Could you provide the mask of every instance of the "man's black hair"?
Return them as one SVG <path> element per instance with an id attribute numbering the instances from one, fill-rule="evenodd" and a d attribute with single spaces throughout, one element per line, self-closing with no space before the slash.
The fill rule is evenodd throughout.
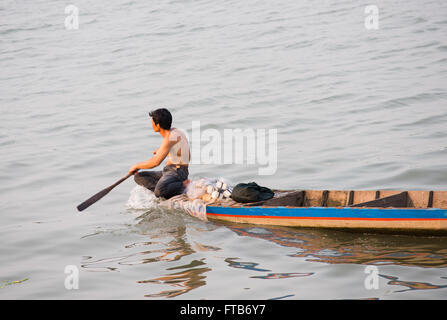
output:
<path id="1" fill-rule="evenodd" d="M 166 130 L 170 130 L 172 122 L 172 116 L 170 112 L 166 109 L 165 108 L 162 108 L 149 112 L 149 116 L 152 117 L 153 120 L 155 124 L 159 124 L 161 128 L 165 129 Z"/>

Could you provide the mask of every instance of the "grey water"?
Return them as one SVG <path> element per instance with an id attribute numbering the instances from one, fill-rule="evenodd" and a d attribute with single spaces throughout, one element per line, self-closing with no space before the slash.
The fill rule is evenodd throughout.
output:
<path id="1" fill-rule="evenodd" d="M 153 132 L 147 111 L 166 106 L 174 115 L 174 126 L 191 132 L 192 121 L 200 121 L 201 129 L 277 129 L 277 168 L 273 175 L 258 175 L 259 164 L 191 164 L 189 177 L 224 177 L 233 183 L 254 181 L 267 187 L 286 189 L 348 189 L 447 190 L 447 1 L 377 1 L 379 29 L 367 29 L 365 7 L 373 3 L 362 1 L 258 1 L 162 0 L 72 1 L 78 9 L 79 29 L 69 30 L 66 26 L 66 3 L 46 0 L 2 0 L 0 6 L 0 299 L 447 299 L 447 237 L 392 235 L 206 222 L 182 212 L 155 207 L 148 210 L 129 209 L 125 205 L 135 184 L 130 178 L 97 203 L 80 214 L 75 206 L 125 175 L 132 164 L 150 158 L 162 139 Z M 75 266 L 79 272 L 79 288 L 67 290 L 67 266 Z M 368 287 L 367 266 L 377 266 L 379 279 L 377 287 Z"/>

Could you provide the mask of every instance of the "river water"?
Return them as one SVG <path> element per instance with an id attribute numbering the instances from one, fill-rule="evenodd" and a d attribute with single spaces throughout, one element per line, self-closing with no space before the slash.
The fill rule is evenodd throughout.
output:
<path id="1" fill-rule="evenodd" d="M 159 107 L 168 107 L 174 115 L 174 126 L 192 134 L 193 121 L 200 121 L 201 130 L 212 129 L 223 136 L 224 129 L 276 129 L 276 160 L 273 174 L 259 175 L 260 163 L 193 163 L 190 168 L 190 179 L 222 177 L 233 183 L 254 181 L 274 189 L 358 189 L 447 190 L 447 1 L 376 1 L 378 29 L 367 28 L 365 9 L 371 2 L 349 0 L 341 1 L 209 1 L 131 1 L 72 1 L 78 10 L 79 28 L 70 30 L 66 18 L 74 13 L 59 1 L 3 0 L 0 4 L 0 151 L 0 299 L 447 299 L 447 237 L 353 233 L 328 230 L 281 228 L 202 221 L 183 212 L 154 206 L 145 210 L 125 206 L 136 184 L 129 178 L 96 204 L 79 214 L 75 206 L 125 175 L 130 166 L 150 157 L 162 139 L 152 131 L 147 112 Z M 67 290 L 67 277 L 75 275 L 70 270 L 79 270 L 79 289 Z M 373 287 L 368 286 L 369 266 L 375 267 L 379 278 Z"/>

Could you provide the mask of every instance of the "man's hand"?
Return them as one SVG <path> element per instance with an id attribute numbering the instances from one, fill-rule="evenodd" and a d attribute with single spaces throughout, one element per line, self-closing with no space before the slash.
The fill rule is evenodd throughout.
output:
<path id="1" fill-rule="evenodd" d="M 139 169 L 137 164 L 136 164 L 132 166 L 129 170 L 128 174 L 132 174 L 136 173 Z"/>

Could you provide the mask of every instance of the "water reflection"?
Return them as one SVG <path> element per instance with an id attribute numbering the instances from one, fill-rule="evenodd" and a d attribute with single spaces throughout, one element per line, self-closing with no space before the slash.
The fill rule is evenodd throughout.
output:
<path id="1" fill-rule="evenodd" d="M 206 273 L 212 270 L 206 264 L 205 259 L 193 259 L 179 266 L 174 264 L 179 261 L 197 252 L 220 251 L 219 247 L 209 245 L 189 240 L 187 232 L 193 230 L 200 233 L 203 229 L 190 227 L 196 221 L 182 212 L 157 208 L 137 216 L 135 224 L 130 226 L 130 231 L 144 237 L 144 241 L 123 245 L 126 250 L 125 254 L 96 258 L 89 256 L 83 256 L 82 267 L 89 271 L 104 272 L 119 271 L 128 266 L 149 264 L 161 262 L 174 263 L 172 267 L 166 268 L 156 277 L 137 281 L 138 284 L 154 284 L 162 286 L 169 286 L 170 288 L 158 292 L 146 294 L 145 297 L 160 297 L 173 298 L 205 285 Z M 206 225 L 206 231 L 214 226 Z"/>
<path id="2" fill-rule="evenodd" d="M 143 235 L 153 238 L 149 241 L 145 241 L 137 243 L 128 244 L 124 246 L 127 250 L 137 249 L 136 252 L 128 253 L 124 255 L 95 259 L 91 256 L 84 256 L 81 266 L 88 271 L 106 272 L 111 271 L 119 271 L 119 267 L 145 264 L 157 262 L 176 262 L 198 251 L 218 251 L 220 248 L 195 242 L 191 244 L 187 241 L 186 233 L 187 229 L 185 225 L 173 227 L 170 224 L 168 228 L 161 228 L 153 231 L 152 233 Z M 136 282 L 140 284 L 152 284 L 167 285 L 173 288 L 156 293 L 146 294 L 145 297 L 165 297 L 170 298 L 178 296 L 205 285 L 206 273 L 212 270 L 206 266 L 205 259 L 196 259 L 182 265 L 171 267 L 166 269 L 167 273 L 161 276 Z"/>
<path id="3" fill-rule="evenodd" d="M 161 261 L 176 261 L 195 252 L 184 238 L 186 230 L 186 226 L 176 228 L 175 232 L 170 231 L 170 236 L 174 236 L 172 240 L 165 243 L 162 241 L 156 242 L 158 241 L 144 242 L 139 244 L 133 243 L 124 247 L 129 249 L 142 246 L 146 249 L 149 245 L 154 246 L 158 246 L 161 248 L 140 251 L 117 256 L 95 259 L 89 256 L 84 256 L 84 260 L 81 264 L 82 267 L 91 271 L 117 271 L 117 267 L 108 266 L 113 263 L 120 265 L 130 265 L 143 264 Z"/>
<path id="4" fill-rule="evenodd" d="M 227 228 L 239 236 L 232 236 L 230 245 L 242 237 L 248 237 L 267 241 L 283 248 L 288 248 L 285 253 L 287 257 L 299 258 L 313 262 L 335 264 L 384 264 L 441 268 L 447 266 L 447 238 L 439 237 L 420 237 L 367 234 L 359 234 L 328 230 L 305 229 L 226 223 L 208 223 L 198 222 L 184 214 L 154 212 L 130 227 L 131 232 L 136 232 L 141 241 L 121 244 L 120 249 L 125 248 L 125 253 L 106 255 L 99 257 L 88 255 L 83 256 L 82 267 L 89 271 L 103 272 L 120 271 L 127 267 L 149 264 L 138 277 L 136 283 L 144 288 L 145 298 L 172 298 L 180 296 L 207 285 L 207 278 L 213 270 L 214 263 L 225 263 L 230 268 L 257 271 L 257 276 L 247 272 L 247 279 L 277 280 L 285 287 L 275 286 L 280 291 L 272 293 L 273 299 L 283 299 L 296 296 L 287 285 L 288 281 L 283 279 L 316 277 L 314 272 L 300 272 L 280 273 L 267 268 L 268 260 L 254 261 L 250 258 L 238 258 L 234 251 L 228 252 L 219 247 L 219 243 L 212 241 L 208 244 L 202 243 L 202 234 L 208 239 L 216 239 L 210 232 L 218 229 L 225 232 L 220 241 L 225 242 L 228 235 Z M 388 285 L 405 286 L 405 290 L 395 292 L 445 288 L 444 284 L 404 281 L 394 276 L 381 274 L 381 277 L 389 280 Z M 314 271 L 293 269 L 289 271 Z"/>
<path id="5" fill-rule="evenodd" d="M 292 297 L 296 295 L 293 294 L 288 294 L 290 295 L 280 296 L 282 297 L 277 297 L 269 299 L 270 300 L 279 300 Z"/>
<path id="6" fill-rule="evenodd" d="M 337 264 L 371 264 L 382 265 L 386 264 L 395 265 L 429 267 L 447 267 L 447 237 L 427 237 L 398 235 L 366 234 L 316 229 L 303 229 L 283 227 L 257 226 L 228 223 L 224 223 L 225 226 L 240 236 L 256 238 L 269 241 L 284 247 L 294 248 L 295 252 L 288 256 L 304 258 L 309 261 Z"/>
<path id="7" fill-rule="evenodd" d="M 404 286 L 408 288 L 408 289 L 396 291 L 394 292 L 403 292 L 415 290 L 421 290 L 438 289 L 447 288 L 447 285 L 437 285 L 429 283 L 423 282 L 402 281 L 398 281 L 398 277 L 384 275 L 380 274 L 379 276 L 389 280 L 387 284 L 389 285 L 400 286 Z"/>
<path id="8" fill-rule="evenodd" d="M 138 281 L 138 283 L 148 283 L 167 284 L 177 289 L 170 290 L 165 290 L 158 293 L 152 294 L 146 294 L 145 297 L 164 297 L 171 298 L 188 292 L 192 290 L 200 287 L 206 284 L 204 273 L 211 271 L 211 269 L 206 267 L 198 268 L 191 268 L 185 267 L 189 269 L 179 272 L 170 274 L 160 277 L 153 279 L 148 280 Z"/>
<path id="9" fill-rule="evenodd" d="M 272 271 L 265 269 L 257 268 L 258 263 L 250 262 L 242 262 L 234 261 L 240 258 L 228 258 L 224 261 L 227 262 L 230 267 L 237 268 L 246 269 L 256 271 Z"/>
<path id="10" fill-rule="evenodd" d="M 167 268 L 168 271 L 183 269 L 183 271 L 171 273 L 158 277 L 152 279 L 137 281 L 137 283 L 144 284 L 151 283 L 153 284 L 168 285 L 174 288 L 170 290 L 164 290 L 158 293 L 146 294 L 145 297 L 161 297 L 172 298 L 187 293 L 192 290 L 200 287 L 206 285 L 206 278 L 205 273 L 211 271 L 211 268 L 207 267 L 204 258 L 199 260 L 194 260 L 189 263 L 179 266 Z M 145 263 L 159 261 L 162 256 L 164 261 L 177 261 L 198 251 L 217 251 L 221 249 L 214 246 L 205 245 L 197 242 L 190 244 L 186 239 L 186 226 L 176 228 L 176 232 L 170 232 L 174 239 L 168 243 L 168 247 L 158 250 L 164 253 L 156 259 L 145 259 Z M 173 258 L 167 259 L 168 255 Z"/>
<path id="11" fill-rule="evenodd" d="M 305 277 L 310 276 L 314 274 L 315 273 L 312 272 L 308 273 L 270 273 L 264 276 L 253 276 L 250 278 L 269 279 L 282 279 L 286 278 Z"/>

